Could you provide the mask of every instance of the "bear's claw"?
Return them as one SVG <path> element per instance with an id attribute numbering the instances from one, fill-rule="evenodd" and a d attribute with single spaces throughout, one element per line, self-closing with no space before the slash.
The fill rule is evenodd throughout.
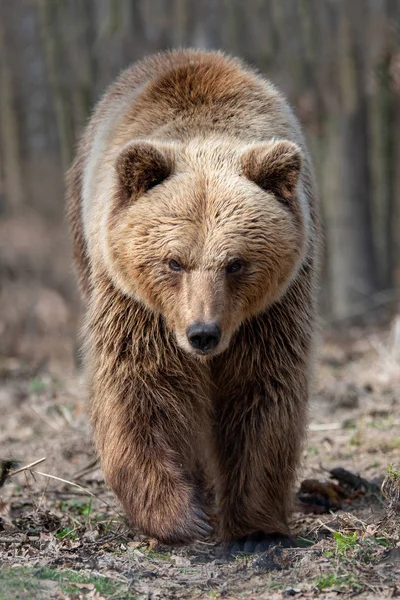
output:
<path id="1" fill-rule="evenodd" d="M 296 543 L 292 537 L 282 534 L 277 533 L 275 534 L 266 534 L 260 531 L 258 531 L 233 542 L 229 548 L 229 553 L 233 555 L 247 554 L 264 552 L 277 545 L 287 548 L 296 547 Z"/>
<path id="2" fill-rule="evenodd" d="M 199 508 L 195 508 L 194 511 L 197 517 L 205 521 L 210 521 L 210 517 L 202 510 Z"/>
<path id="3" fill-rule="evenodd" d="M 213 531 L 213 527 L 209 524 L 210 518 L 202 510 L 198 508 L 193 508 L 194 512 L 196 516 L 195 522 L 195 526 L 196 534 L 203 538 L 209 536 Z"/>

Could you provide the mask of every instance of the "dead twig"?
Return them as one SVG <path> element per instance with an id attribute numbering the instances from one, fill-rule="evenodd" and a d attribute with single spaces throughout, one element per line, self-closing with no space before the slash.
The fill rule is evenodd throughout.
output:
<path id="1" fill-rule="evenodd" d="M 13 476 L 19 473 L 27 470 L 31 470 L 32 468 L 33 467 L 45 461 L 47 457 L 43 457 L 31 463 L 9 473 L 9 476 Z"/>
<path id="2" fill-rule="evenodd" d="M 109 509 L 113 511 L 117 516 L 123 519 L 123 516 L 119 513 L 111 506 L 104 500 L 90 491 L 90 490 L 85 487 L 81 485 L 65 479 L 49 474 L 40 471 L 31 471 L 32 474 L 35 473 L 39 475 L 53 479 L 60 482 L 74 487 L 80 490 L 86 494 L 99 501 Z"/>
<path id="3" fill-rule="evenodd" d="M 309 426 L 309 430 L 312 431 L 329 431 L 338 430 L 342 429 L 342 424 L 340 423 L 334 422 L 336 423 L 329 423 L 323 424 L 311 423 Z"/>
<path id="4" fill-rule="evenodd" d="M 28 538 L 27 537 L 27 536 L 23 534 L 18 537 L 6 536 L 0 536 L 0 543 L 8 544 L 13 543 L 22 543 L 26 542 Z"/>
<path id="5" fill-rule="evenodd" d="M 325 529 L 333 534 L 336 533 L 336 530 L 333 529 L 328 526 L 320 520 L 319 521 L 319 528 L 321 528 Z"/>
<path id="6" fill-rule="evenodd" d="M 84 467 L 78 471 L 73 475 L 73 479 L 76 480 L 81 478 L 97 469 L 99 464 L 99 460 L 97 456 L 96 458 L 91 461 Z"/>

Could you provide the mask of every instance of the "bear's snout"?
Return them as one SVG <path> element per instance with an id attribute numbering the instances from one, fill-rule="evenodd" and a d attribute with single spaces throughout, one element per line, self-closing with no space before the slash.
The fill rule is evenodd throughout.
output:
<path id="1" fill-rule="evenodd" d="M 213 349 L 219 344 L 221 337 L 221 328 L 215 323 L 195 322 L 188 327 L 186 331 L 186 335 L 191 347 L 203 353 L 207 353 Z"/>

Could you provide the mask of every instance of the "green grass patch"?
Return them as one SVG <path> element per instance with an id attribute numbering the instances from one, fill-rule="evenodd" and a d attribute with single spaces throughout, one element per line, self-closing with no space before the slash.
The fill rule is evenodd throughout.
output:
<path id="1" fill-rule="evenodd" d="M 82 500 L 77 500 L 65 501 L 61 503 L 61 510 L 65 512 L 72 512 L 75 514 L 87 516 L 91 514 L 92 508 L 92 497 L 89 502 Z"/>
<path id="2" fill-rule="evenodd" d="M 45 567 L 38 569 L 23 567 L 10 568 L 2 566 L 0 570 L 0 600 L 32 599 L 39 600 L 56 597 L 59 592 L 79 597 L 85 594 L 84 584 L 88 584 L 88 591 L 94 588 L 103 598 L 116 597 L 128 600 L 134 600 L 135 596 L 129 593 L 125 586 L 106 577 L 75 571 L 71 569 L 60 569 Z"/>
<path id="3" fill-rule="evenodd" d="M 318 576 L 314 581 L 314 585 L 320 590 L 324 590 L 325 589 L 330 588 L 336 585 L 338 580 L 338 576 L 337 575 L 333 573 L 328 573 L 330 574 L 322 575 Z"/>
<path id="4" fill-rule="evenodd" d="M 77 534 L 75 528 L 73 527 L 67 527 L 56 533 L 55 532 L 55 537 L 59 539 L 69 539 L 74 540 L 77 538 Z"/>
<path id="5" fill-rule="evenodd" d="M 31 569 L 23 568 L 9 568 L 4 566 L 0 568 L 0 600 L 9 600 L 19 598 L 45 598 L 46 588 L 41 583 L 33 578 Z"/>
<path id="6" fill-rule="evenodd" d="M 347 534 L 335 531 L 333 535 L 336 542 L 336 550 L 337 554 L 341 555 L 345 554 L 350 550 L 354 548 L 358 543 L 359 538 L 357 532 L 353 532 L 352 534 Z"/>
<path id="7" fill-rule="evenodd" d="M 167 553 L 163 553 L 151 550 L 141 549 L 140 548 L 140 552 L 149 559 L 151 560 L 162 561 L 169 561 L 171 560 L 171 556 Z"/>
<path id="8" fill-rule="evenodd" d="M 29 392 L 39 394 L 45 392 L 48 386 L 42 379 L 38 378 L 32 378 L 29 382 Z"/>
<path id="9" fill-rule="evenodd" d="M 325 590 L 331 588 L 338 590 L 350 589 L 354 591 L 359 591 L 362 587 L 353 574 L 340 575 L 336 573 L 330 573 L 318 576 L 313 582 L 314 586 L 317 587 L 319 591 Z"/>
<path id="10" fill-rule="evenodd" d="M 389 477 L 392 481 L 397 481 L 395 480 L 400 479 L 400 471 L 395 470 L 394 466 L 391 463 L 387 468 L 387 473 Z"/>
<path id="11" fill-rule="evenodd" d="M 74 584 L 92 584 L 98 593 L 105 596 L 105 597 L 115 595 L 121 589 L 121 585 L 106 577 L 96 576 L 74 571 L 70 569 L 54 569 L 45 567 L 35 571 L 35 576 L 42 580 L 49 580 L 56 581 L 64 593 L 75 594 L 82 588 Z"/>

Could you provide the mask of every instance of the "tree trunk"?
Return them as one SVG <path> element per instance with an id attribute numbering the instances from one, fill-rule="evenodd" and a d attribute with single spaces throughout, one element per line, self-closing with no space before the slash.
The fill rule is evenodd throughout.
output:
<path id="1" fill-rule="evenodd" d="M 361 42 L 359 30 L 356 20 L 361 16 L 356 5 L 350 10 L 348 3 L 340 2 L 339 9 L 338 71 L 340 95 L 339 114 L 331 118 L 329 129 L 333 140 L 333 152 L 337 155 L 336 159 L 330 153 L 324 169 L 331 170 L 330 160 L 338 167 L 338 171 L 328 174 L 336 182 L 332 182 L 332 192 L 329 197 L 330 213 L 327 224 L 330 247 L 330 269 L 332 297 L 332 311 L 334 318 L 345 318 L 369 308 L 371 304 L 371 297 L 378 289 L 374 250 L 371 211 L 371 194 L 370 167 L 367 101 L 364 80 L 364 69 L 360 49 Z"/>
<path id="2" fill-rule="evenodd" d="M 18 118 L 16 114 L 12 75 L 9 65 L 7 54 L 7 49 L 4 36 L 4 5 L 0 13 L 0 139 L 3 187 L 3 195 L 4 210 L 11 213 L 20 211 L 23 207 L 24 201 L 23 181 L 21 169 L 20 134 L 18 126 Z"/>

